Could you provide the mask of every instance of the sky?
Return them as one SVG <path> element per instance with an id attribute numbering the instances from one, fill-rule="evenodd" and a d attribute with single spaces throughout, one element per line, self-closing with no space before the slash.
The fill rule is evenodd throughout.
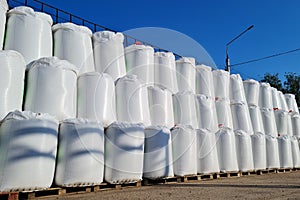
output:
<path id="1" fill-rule="evenodd" d="M 229 54 L 231 64 L 242 62 L 300 48 L 300 1 L 296 0 L 283 1 L 281 0 L 242 0 L 209 0 L 205 1 L 199 0 L 172 1 L 166 0 L 153 0 L 149 1 L 133 0 L 120 1 L 118 0 L 111 1 L 87 0 L 83 1 L 75 0 L 70 1 L 54 0 L 41 0 L 41 1 L 93 22 L 121 32 L 133 29 L 145 27 L 156 27 L 170 29 L 186 35 L 201 45 L 211 57 L 218 68 L 224 68 L 225 62 L 225 47 L 227 43 L 241 32 L 251 25 L 255 27 L 229 46 Z M 299 75 L 300 73 L 300 50 L 290 54 L 262 61 L 239 66 L 232 67 L 232 73 L 240 73 L 244 79 L 251 78 L 260 80 L 266 72 L 273 73 L 278 73 L 282 79 L 285 72 L 294 72 Z M 176 43 L 178 41 L 166 38 L 161 39 L 161 46 L 173 48 L 167 45 Z M 185 47 L 179 52 L 184 56 L 191 56 L 189 48 Z M 154 40 L 146 37 L 142 39 L 151 42 Z M 167 49 L 173 51 L 178 51 L 178 49 Z"/>

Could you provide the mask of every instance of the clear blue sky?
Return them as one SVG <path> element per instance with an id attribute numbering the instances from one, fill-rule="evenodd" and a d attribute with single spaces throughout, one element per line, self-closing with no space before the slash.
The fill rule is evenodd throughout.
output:
<path id="1" fill-rule="evenodd" d="M 231 45 L 229 49 L 232 64 L 266 56 L 293 49 L 300 48 L 300 1 L 296 0 L 283 1 L 281 0 L 274 0 L 270 1 L 264 0 L 223 0 L 209 0 L 205 1 L 199 0 L 190 1 L 166 0 L 136 1 L 124 0 L 120 1 L 78 0 L 67 1 L 57 0 L 40 0 L 44 2 L 82 17 L 91 21 L 111 28 L 116 30 L 125 31 L 129 29 L 144 27 L 160 27 L 172 29 L 188 35 L 202 45 L 210 55 L 218 66 L 224 66 L 225 61 L 225 44 L 238 34 L 252 24 L 256 27 Z M 298 52 L 268 60 L 235 67 L 232 69 L 232 73 L 241 73 L 244 78 L 253 78 L 260 79 L 266 71 L 272 73 L 279 72 L 282 78 L 284 72 L 294 72 L 300 75 L 300 50 Z"/>

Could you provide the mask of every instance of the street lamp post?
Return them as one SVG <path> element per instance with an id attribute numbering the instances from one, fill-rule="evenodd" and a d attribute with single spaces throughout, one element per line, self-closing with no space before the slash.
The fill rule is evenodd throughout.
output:
<path id="1" fill-rule="evenodd" d="M 254 26 L 255 25 L 252 25 L 249 27 L 234 38 L 229 42 L 226 44 L 226 66 L 225 70 L 229 72 L 230 74 L 230 61 L 228 52 L 228 48 L 231 43 L 232 43 L 248 31 L 252 29 Z"/>

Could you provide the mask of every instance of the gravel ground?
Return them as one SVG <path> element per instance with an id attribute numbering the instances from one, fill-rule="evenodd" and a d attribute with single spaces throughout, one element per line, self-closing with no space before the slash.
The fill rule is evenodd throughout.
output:
<path id="1" fill-rule="evenodd" d="M 115 190 L 101 191 L 94 193 L 70 195 L 51 198 L 45 198 L 48 199 L 55 199 L 66 200 L 70 199 L 74 200 L 89 199 L 94 200 L 103 199 L 114 200 L 121 199 L 125 200 L 138 199 L 151 199 L 155 200 L 160 199 L 166 200 L 167 199 L 211 199 L 273 199 L 300 199 L 300 171 L 296 172 L 280 173 L 279 174 L 255 175 L 240 177 L 224 178 L 215 180 L 203 181 L 184 183 L 164 184 L 152 186 L 144 186 L 140 188 L 127 188 L 120 190 Z"/>

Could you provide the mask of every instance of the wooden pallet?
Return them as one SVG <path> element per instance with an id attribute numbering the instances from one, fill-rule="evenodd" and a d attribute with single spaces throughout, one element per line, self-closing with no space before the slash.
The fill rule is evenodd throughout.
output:
<path id="1" fill-rule="evenodd" d="M 277 172 L 277 173 L 281 173 L 292 172 L 292 169 L 290 168 L 280 168 L 282 169 L 278 169 Z"/>
<path id="2" fill-rule="evenodd" d="M 293 168 L 292 171 L 300 171 L 300 168 Z"/>
<path id="3" fill-rule="evenodd" d="M 175 177 L 166 177 L 164 178 L 152 179 L 144 178 L 142 182 L 142 185 L 148 186 L 149 185 L 164 184 L 170 183 L 174 183 L 181 182 L 181 178 Z"/>
<path id="4" fill-rule="evenodd" d="M 266 169 L 262 170 L 257 170 L 256 173 L 258 175 L 270 174 L 277 173 L 277 170 L 279 169 Z"/>
<path id="5" fill-rule="evenodd" d="M 255 175 L 257 174 L 256 171 L 250 170 L 252 171 L 240 171 L 240 176 L 244 176 Z"/>
<path id="6" fill-rule="evenodd" d="M 219 175 L 220 178 L 225 178 L 236 177 L 240 177 L 241 175 L 241 173 L 239 172 L 221 172 Z"/>

